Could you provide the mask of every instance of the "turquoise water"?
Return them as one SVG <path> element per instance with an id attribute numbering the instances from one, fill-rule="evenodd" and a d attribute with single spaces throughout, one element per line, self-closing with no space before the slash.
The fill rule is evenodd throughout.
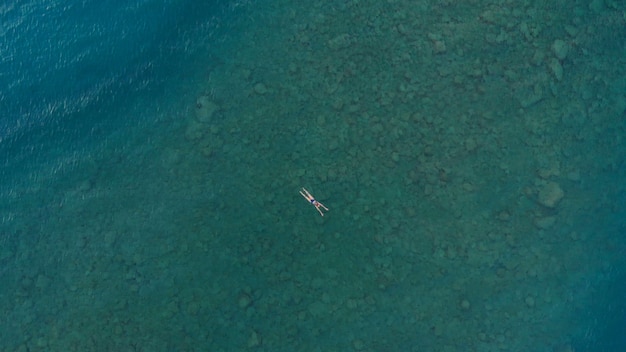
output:
<path id="1" fill-rule="evenodd" d="M 193 1 L 139 1 L 123 5 L 92 1 L 74 2 L 10 1 L 0 6 L 3 34 L 0 68 L 0 156 L 2 181 L 0 188 L 0 351 L 626 351 L 624 288 L 626 240 L 626 45 L 626 6 L 616 1 L 502 4 L 482 0 L 460 5 L 450 1 L 226 1 L 206 6 Z M 329 209 L 323 217 L 298 194 L 303 186 Z"/>

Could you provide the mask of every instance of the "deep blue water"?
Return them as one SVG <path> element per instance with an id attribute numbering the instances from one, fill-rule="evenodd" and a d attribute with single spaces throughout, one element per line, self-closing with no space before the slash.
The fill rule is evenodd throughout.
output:
<path id="1" fill-rule="evenodd" d="M 147 116 L 136 115 L 134 121 L 113 112 L 143 95 L 155 98 L 177 85 L 175 79 L 185 73 L 185 66 L 180 64 L 210 44 L 195 41 L 202 31 L 209 41 L 209 34 L 215 32 L 215 18 L 225 19 L 226 2 L 166 1 L 147 0 L 118 3 L 95 1 L 52 1 L 22 0 L 6 2 L 0 8 L 3 32 L 0 68 L 0 141 L 0 152 L 6 157 L 1 161 L 15 173 L 26 164 L 41 162 L 50 146 L 72 145 L 79 150 L 120 127 L 137 124 Z"/>
<path id="2" fill-rule="evenodd" d="M 82 3 L 35 1 L 17 1 L 3 7 L 3 23 L 5 38 L 1 71 L 3 89 L 1 99 L 5 113 L 2 118 L 2 137 L 6 138 L 35 125 L 43 125 L 60 115 L 68 115 L 103 99 L 107 95 L 125 85 L 133 84 L 158 57 L 154 57 L 163 41 L 160 37 L 167 34 L 163 25 L 173 21 L 167 10 L 174 7 L 170 2 L 158 7 L 150 1 L 143 1 L 135 6 L 114 8 L 97 1 L 87 1 Z"/>

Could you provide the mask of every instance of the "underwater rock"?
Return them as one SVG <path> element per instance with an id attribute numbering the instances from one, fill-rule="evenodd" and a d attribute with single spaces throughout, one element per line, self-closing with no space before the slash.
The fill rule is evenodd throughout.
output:
<path id="1" fill-rule="evenodd" d="M 563 68 L 560 62 L 556 59 L 551 59 L 549 65 L 551 70 L 553 74 L 557 81 L 561 81 L 563 78 Z"/>
<path id="2" fill-rule="evenodd" d="M 556 221 L 556 217 L 552 216 L 545 216 L 547 217 L 542 217 L 534 219 L 534 225 L 539 228 L 542 229 L 547 229 L 553 226 Z"/>
<path id="3" fill-rule="evenodd" d="M 204 95 L 199 97 L 196 101 L 196 119 L 200 122 L 205 123 L 209 121 L 214 114 L 219 108 L 217 104 L 210 100 L 208 96 Z"/>
<path id="4" fill-rule="evenodd" d="M 552 208 L 556 207 L 560 201 L 564 196 L 564 192 L 559 185 L 555 182 L 549 182 L 540 188 L 538 195 L 538 199 L 539 203 L 547 207 Z"/>
<path id="5" fill-rule="evenodd" d="M 553 52 L 557 59 L 561 61 L 565 59 L 566 59 L 567 56 L 569 52 L 569 46 L 565 41 L 558 39 L 553 42 L 552 48 Z"/>
<path id="6" fill-rule="evenodd" d="M 254 87 L 254 92 L 260 95 L 263 95 L 267 93 L 268 91 L 266 86 L 262 83 L 256 83 Z"/>

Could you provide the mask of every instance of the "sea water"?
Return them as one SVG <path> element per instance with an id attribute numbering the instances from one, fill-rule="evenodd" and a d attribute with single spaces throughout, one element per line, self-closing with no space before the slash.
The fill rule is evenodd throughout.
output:
<path id="1" fill-rule="evenodd" d="M 626 205 L 624 146 L 626 97 L 624 4 L 609 1 L 569 2 L 559 6 L 428 1 L 136 1 L 128 2 L 23 0 L 1 4 L 0 77 L 0 351 L 40 351 L 621 351 L 625 348 L 623 291 Z M 330 210 L 322 217 L 298 192 L 303 186 Z"/>
<path id="2" fill-rule="evenodd" d="M 62 243 L 63 224 L 56 229 L 51 214 L 64 206 L 65 194 L 54 186 L 83 178 L 95 159 L 107 159 L 111 150 L 127 150 L 131 140 L 149 138 L 147 131 L 166 115 L 182 115 L 181 106 L 189 105 L 185 95 L 196 89 L 180 88 L 194 86 L 213 63 L 209 58 L 210 52 L 215 50 L 222 26 L 226 27 L 231 13 L 244 2 L 148 1 L 109 3 L 97 1 L 6 1 L 0 7 L 2 31 L 0 70 L 0 134 L 2 218 L 2 298 L 25 273 L 13 266 L 21 261 L 10 255 L 22 251 L 34 267 L 41 267 L 45 261 L 41 254 L 27 253 L 40 243 Z M 2 348 L 16 349 L 34 332 L 28 328 L 12 326 L 6 314 L 1 324 Z M 206 57 L 201 66 L 193 66 L 199 56 Z M 91 226 L 87 220 L 82 226 Z"/>
<path id="3" fill-rule="evenodd" d="M 70 149 L 80 151 L 99 138 L 93 135 L 100 132 L 100 138 L 114 129 L 139 123 L 149 117 L 138 114 L 129 119 L 109 111 L 118 107 L 123 106 L 140 94 L 163 91 L 163 87 L 175 81 L 171 78 L 181 59 L 208 45 L 206 41 L 197 42 L 189 36 L 203 28 L 210 34 L 211 21 L 223 6 L 217 3 L 208 5 L 177 1 L 164 2 L 140 1 L 114 6 L 92 1 L 73 2 L 13 1 L 2 5 L 3 30 L 2 65 L 2 91 L 0 99 L 3 109 L 0 125 L 4 161 L 11 171 L 7 177 L 29 164 L 37 165 L 48 160 L 45 155 L 50 149 L 65 148 L 64 154 Z M 79 148 L 71 148 L 72 143 L 77 143 Z"/>

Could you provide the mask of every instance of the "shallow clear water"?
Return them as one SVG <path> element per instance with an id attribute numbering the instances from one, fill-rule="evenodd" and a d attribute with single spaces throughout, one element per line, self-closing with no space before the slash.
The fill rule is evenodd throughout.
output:
<path id="1" fill-rule="evenodd" d="M 16 1 L 1 4 L 0 121 L 0 349 L 10 351 L 180 351 L 185 350 L 350 351 L 620 351 L 626 347 L 622 328 L 626 315 L 623 297 L 626 232 L 626 138 L 625 8 L 617 2 L 568 3 L 548 7 L 530 2 L 505 6 L 484 1 L 461 5 L 443 1 L 229 1 L 205 6 L 193 1 L 143 1 L 122 5 L 96 1 L 70 2 Z M 323 217 L 298 194 L 303 186 L 329 209 Z"/>

